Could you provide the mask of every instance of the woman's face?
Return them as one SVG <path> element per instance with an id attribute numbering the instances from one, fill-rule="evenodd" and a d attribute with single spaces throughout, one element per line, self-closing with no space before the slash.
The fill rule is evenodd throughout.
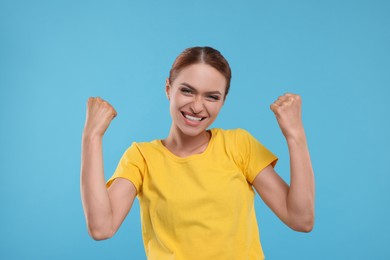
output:
<path id="1" fill-rule="evenodd" d="M 219 71 L 207 64 L 193 64 L 181 70 L 181 71 L 173 82 L 167 80 L 166 87 L 167 95 L 170 101 L 170 111 L 174 126 L 184 134 L 191 136 L 197 136 L 203 132 L 213 123 L 224 103 L 225 92 L 226 88 L 226 79 Z"/>

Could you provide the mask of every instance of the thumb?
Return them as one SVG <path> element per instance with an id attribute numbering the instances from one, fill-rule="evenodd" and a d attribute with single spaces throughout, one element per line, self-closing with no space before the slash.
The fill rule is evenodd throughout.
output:
<path id="1" fill-rule="evenodd" d="M 279 106 L 276 104 L 274 103 L 270 105 L 270 107 L 271 111 L 272 111 L 276 114 L 278 110 Z"/>

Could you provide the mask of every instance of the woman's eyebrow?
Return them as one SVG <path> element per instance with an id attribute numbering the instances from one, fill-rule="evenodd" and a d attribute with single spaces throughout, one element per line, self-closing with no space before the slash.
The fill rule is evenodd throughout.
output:
<path id="1" fill-rule="evenodd" d="M 184 82 L 180 84 L 189 88 L 195 92 L 199 92 L 195 89 L 197 88 L 195 88 L 189 84 L 185 82 Z M 223 94 L 219 91 L 209 91 L 205 93 L 208 94 L 217 94 L 221 95 Z"/>

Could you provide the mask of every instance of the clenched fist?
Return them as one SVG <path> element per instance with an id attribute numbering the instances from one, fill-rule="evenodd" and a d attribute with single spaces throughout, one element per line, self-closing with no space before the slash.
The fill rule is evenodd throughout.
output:
<path id="1" fill-rule="evenodd" d="M 291 138 L 299 138 L 304 132 L 301 115 L 302 115 L 301 108 L 301 104 L 302 104 L 300 96 L 296 94 L 287 93 L 277 99 L 270 107 L 272 111 L 273 111 L 275 115 L 282 132 L 286 139 Z"/>
<path id="2" fill-rule="evenodd" d="M 102 137 L 107 129 L 112 120 L 117 114 L 116 110 L 106 101 L 98 97 L 94 98 L 90 97 L 88 100 L 87 105 L 86 119 L 84 129 L 84 135 L 93 136 L 97 136 Z"/>

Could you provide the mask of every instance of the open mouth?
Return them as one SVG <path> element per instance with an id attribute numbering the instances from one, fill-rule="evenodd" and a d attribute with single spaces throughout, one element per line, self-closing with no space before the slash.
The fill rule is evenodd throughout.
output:
<path id="1" fill-rule="evenodd" d="M 181 112 L 184 117 L 189 120 L 192 121 L 198 122 L 203 120 L 207 117 L 199 117 L 190 115 L 185 113 L 186 112 Z"/>

